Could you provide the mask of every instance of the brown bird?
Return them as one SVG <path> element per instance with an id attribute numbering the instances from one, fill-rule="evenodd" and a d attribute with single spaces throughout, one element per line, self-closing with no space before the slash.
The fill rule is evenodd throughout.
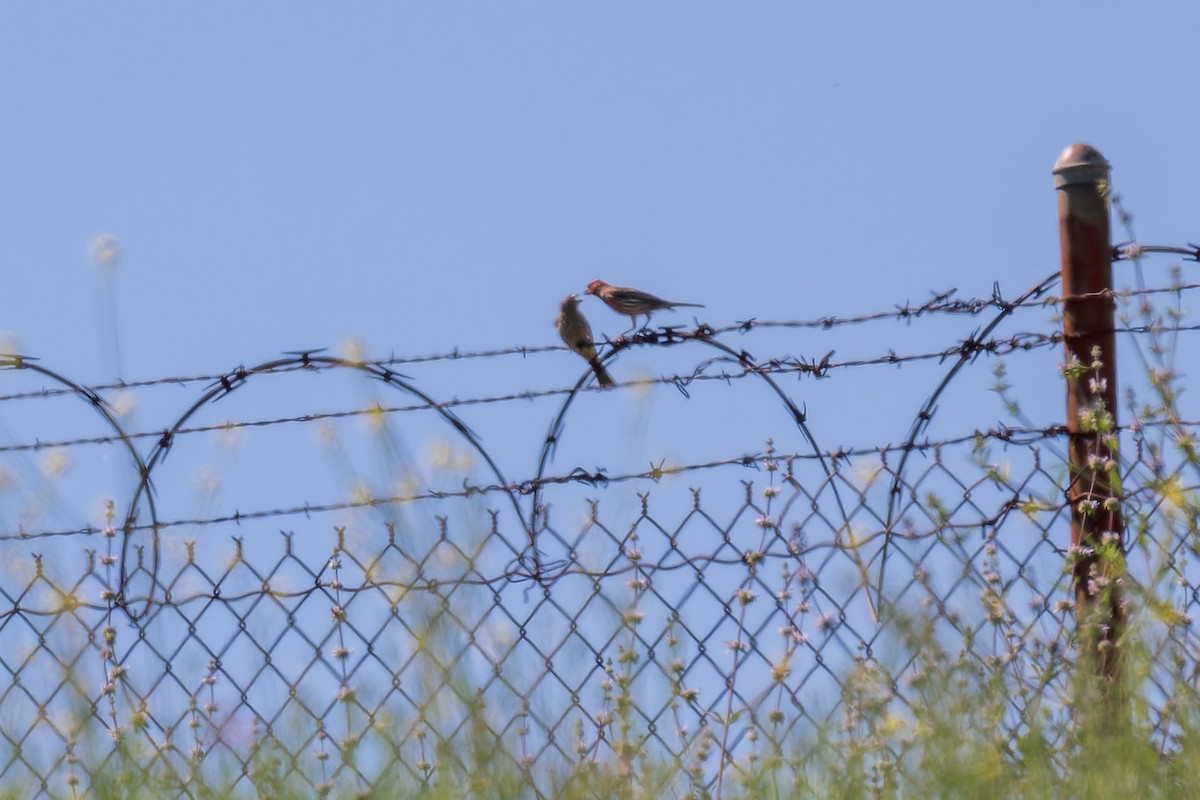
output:
<path id="1" fill-rule="evenodd" d="M 646 323 L 648 326 L 651 313 L 661 309 L 672 309 L 678 307 L 705 307 L 700 304 L 668 301 L 648 293 L 631 288 L 610 285 L 601 280 L 592 280 L 588 286 L 585 293 L 597 296 L 616 312 L 629 316 L 632 321 L 631 331 L 637 327 L 637 316 L 646 315 Z"/>
<path id="2" fill-rule="evenodd" d="M 566 345 L 573 351 L 586 359 L 592 368 L 601 387 L 610 387 L 615 384 L 598 357 L 589 323 L 578 308 L 578 298 L 573 293 L 563 298 L 556 323 L 559 334 Z"/>

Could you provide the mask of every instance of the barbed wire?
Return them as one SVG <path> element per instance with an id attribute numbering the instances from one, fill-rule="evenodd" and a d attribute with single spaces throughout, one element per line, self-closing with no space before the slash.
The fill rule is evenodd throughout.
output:
<path id="1" fill-rule="evenodd" d="M 834 360 L 831 353 L 818 360 L 790 357 L 748 363 L 737 370 L 720 369 L 716 372 L 705 372 L 712 362 L 703 362 L 690 372 L 640 378 L 616 384 L 627 386 L 672 385 L 684 392 L 693 383 L 734 381 L 757 375 L 806 375 L 821 378 L 836 370 L 873 366 L 895 366 L 926 361 L 941 362 L 953 357 L 986 354 L 1001 356 L 1058 344 L 1062 341 L 1059 333 L 1018 333 L 1009 337 L 984 340 L 969 339 L 946 349 L 910 354 L 890 353 L 876 357 Z M 231 420 L 213 424 L 181 427 L 170 432 L 172 437 L 301 423 L 308 423 L 358 417 L 372 417 L 431 410 L 427 403 L 389 406 L 381 405 L 251 420 Z M 165 429 L 130 432 L 124 436 L 110 435 L 0 444 L 0 452 L 22 452 L 119 442 L 125 440 L 163 440 Z M 436 402 L 438 408 L 448 409 L 567 396 L 581 389 L 576 386 L 559 386 L 541 390 L 528 390 L 470 398 L 457 398 Z M 643 345 L 670 345 L 692 340 L 711 338 L 706 330 L 683 331 L 673 329 L 667 333 L 649 332 L 631 338 L 620 349 Z M 315 369 L 287 365 L 261 374 L 276 374 Z M 233 373 L 208 382 L 233 381 Z M 583 391 L 602 393 L 602 387 L 583 387 Z"/>
<path id="2" fill-rule="evenodd" d="M 290 516 L 310 516 L 314 514 L 389 506 L 427 500 L 465 499 L 501 493 L 528 496 L 540 487 L 571 484 L 593 486 L 604 486 L 639 481 L 658 483 L 665 479 L 726 467 L 744 467 L 756 470 L 769 463 L 816 461 L 823 457 L 833 462 L 847 463 L 852 459 L 866 457 L 882 458 L 911 451 L 927 452 L 968 443 L 991 441 L 1028 447 L 1038 442 L 1061 439 L 1067 432 L 1066 426 L 1054 425 L 1041 428 L 1001 426 L 937 440 L 928 440 L 911 444 L 897 443 L 866 447 L 839 448 L 821 453 L 748 453 L 696 463 L 661 465 L 644 470 L 609 473 L 602 469 L 588 470 L 578 466 L 567 472 L 525 479 L 505 484 L 465 484 L 458 490 L 436 490 L 322 503 L 306 503 L 285 507 L 264 508 L 212 516 L 159 521 L 155 523 L 132 524 L 125 529 L 128 533 L 164 530 L 180 527 L 198 527 Z M 114 528 L 84 526 L 78 528 L 36 532 L 0 533 L 0 541 L 22 541 L 79 535 L 90 536 L 114 533 Z"/>
<path id="3" fill-rule="evenodd" d="M 779 374 L 798 373 L 822 377 L 828 370 L 855 366 L 892 365 L 921 360 L 943 360 L 954 355 L 985 352 L 1003 355 L 1021 350 L 1060 343 L 1060 334 L 1038 335 L 1040 340 L 1031 345 L 1028 333 L 1004 340 L 981 343 L 968 342 L 951 350 L 911 356 L 889 356 L 840 362 L 813 363 L 796 360 L 773 359 L 769 364 L 739 371 L 713 374 L 677 374 L 617 383 L 624 386 L 667 385 L 685 386 L 693 382 L 739 380 L 755 373 Z M 215 424 L 182 427 L 172 433 L 172 437 L 303 423 L 428 411 L 430 407 L 421 403 L 395 406 L 375 405 L 348 409 L 248 420 L 231 420 Z M 0 452 L 29 452 L 92 445 L 106 445 L 125 441 L 161 441 L 165 434 L 163 429 L 130 432 L 124 436 L 104 435 L 0 444 Z M 543 390 L 533 390 L 472 398 L 460 398 L 439 402 L 440 407 L 451 408 L 566 396 L 577 390 L 566 386 Z M 1117 329 L 1124 333 L 1150 333 L 1164 331 L 1158 326 L 1138 326 Z M 1179 332 L 1200 330 L 1200 326 L 1174 326 L 1165 330 Z M 602 393 L 606 390 L 596 386 L 584 386 L 580 391 Z"/>
<path id="4" fill-rule="evenodd" d="M 168 428 L 126 432 L 95 389 L 83 387 L 23 356 L 0 357 L 0 367 L 34 370 L 64 387 L 53 391 L 80 396 L 100 412 L 114 432 L 107 435 L 0 445 L 0 452 L 18 452 L 120 442 L 133 453 L 139 474 L 139 487 L 133 495 L 123 529 L 128 533 L 149 529 L 153 536 L 154 564 L 158 564 L 158 531 L 186 525 L 209 525 L 357 508 L 355 503 L 296 504 L 209 517 L 160 522 L 152 499 L 151 472 L 182 435 L 307 423 L 363 416 L 431 411 L 450 424 L 480 456 L 497 478 L 481 484 L 488 491 L 506 493 L 533 544 L 536 535 L 540 488 L 553 482 L 542 479 L 573 398 L 586 387 L 587 374 L 573 386 L 521 391 L 473 398 L 440 400 L 425 393 L 391 367 L 408 360 L 363 361 L 322 355 L 317 350 L 294 351 L 274 360 L 209 377 L 204 394 Z M 893 475 L 885 529 L 892 530 L 907 458 L 935 414 L 937 400 L 963 366 L 983 355 L 1000 356 L 1060 345 L 1061 332 L 1025 331 L 1006 336 L 993 335 L 998 325 L 1018 309 L 1060 303 L 1047 292 L 1059 280 L 1056 272 L 1012 300 L 1004 299 L 997 284 L 990 298 L 957 299 L 952 291 L 936 293 L 925 304 L 898 306 L 889 311 L 859 316 L 793 322 L 767 321 L 766 326 L 801 325 L 826 328 L 888 319 L 909 321 L 931 314 L 978 314 L 987 309 L 996 311 L 990 322 L 948 347 L 904 354 L 891 349 L 885 354 L 837 360 L 832 350 L 820 359 L 786 356 L 757 361 L 751 354 L 720 341 L 724 336 L 742 335 L 760 324 L 755 319 L 720 328 L 702 324 L 691 330 L 670 326 L 623 336 L 611 341 L 601 358 L 609 362 L 626 350 L 641 347 L 672 347 L 695 342 L 717 349 L 720 354 L 700 361 L 690 371 L 634 380 L 631 385 L 671 385 L 688 397 L 691 385 L 715 380 L 725 384 L 752 376 L 765 381 L 778 396 L 830 481 L 835 476 L 824 448 L 819 447 L 807 425 L 806 414 L 771 378 L 792 374 L 823 379 L 835 371 L 875 366 L 900 366 L 912 363 L 953 361 L 952 366 L 920 408 L 900 453 L 899 464 Z M 325 371 L 336 368 L 352 369 L 408 393 L 419 401 L 408 404 L 332 410 L 252 420 L 227 420 L 219 424 L 189 425 L 188 421 L 202 406 L 230 395 L 249 381 L 265 375 Z M 452 412 L 460 407 L 559 397 L 565 401 L 545 441 L 537 477 L 522 484 L 508 481 L 473 431 Z M 413 360 L 528 354 L 562 349 L 521 347 L 417 357 Z M 533 498 L 528 523 L 518 501 L 524 484 Z M 842 518 L 848 523 L 849 515 L 834 482 L 830 487 Z M 145 458 L 133 448 L 133 442 L 150 440 L 154 444 Z M 151 522 L 137 522 L 139 505 L 148 504 Z M 381 500 L 388 504 L 419 498 L 398 496 Z M 126 537 L 121 558 L 123 575 L 129 551 Z M 175 375 L 162 381 L 177 384 L 187 379 Z M 8 535 L 24 540 L 30 534 L 23 530 Z M 479 487 L 464 487 L 463 494 L 478 493 Z M 428 497 L 442 499 L 457 493 L 437 493 Z M 576 470 L 572 481 L 592 473 Z M 56 537 L 69 534 L 66 530 L 45 532 Z M 1145 294 L 1164 290 L 1158 286 Z"/>
<path id="5" fill-rule="evenodd" d="M 1049 277 L 1015 300 L 935 294 L 928 303 L 855 318 L 747 321 L 724 327 L 662 328 L 608 342 L 607 361 L 637 347 L 711 347 L 695 367 L 624 384 L 673 386 L 685 394 L 698 382 L 761 379 L 771 385 L 805 438 L 795 450 L 762 449 L 639 469 L 546 467 L 574 397 L 593 390 L 588 373 L 573 385 L 443 400 L 424 394 L 391 368 L 407 363 L 539 355 L 564 347 L 517 348 L 364 361 L 300 353 L 219 374 L 84 387 L 18 356 L 0 366 L 35 371 L 57 386 L 2 399 L 71 395 L 98 411 L 113 430 L 109 435 L 0 444 L 8 453 L 115 443 L 128 448 L 139 485 L 127 515 L 108 525 L 0 533 L 0 543 L 100 536 L 99 546 L 75 548 L 87 563 L 81 575 L 66 561 L 35 554 L 32 577 L 13 564 L 2 590 L 7 637 L 0 660 L 31 702 L 14 705 L 12 726 L 38 729 L 77 686 L 97 711 L 84 720 L 119 735 L 118 704 L 128 702 L 130 729 L 168 740 L 205 717 L 214 733 L 195 733 L 197 745 L 248 762 L 222 732 L 224 723 L 274 726 L 299 705 L 320 734 L 368 743 L 385 716 L 411 718 L 433 744 L 447 740 L 425 717 L 459 696 L 433 685 L 438 704 L 387 688 L 419 693 L 418 654 L 437 650 L 412 621 L 431 608 L 451 654 L 439 667 L 478 671 L 467 682 L 499 717 L 483 722 L 499 743 L 541 734 L 527 759 L 571 757 L 568 743 L 595 729 L 594 755 L 614 730 L 589 703 L 589 681 L 608 705 L 625 677 L 666 676 L 674 720 L 649 712 L 643 744 L 677 758 L 700 739 L 672 738 L 669 729 L 701 729 L 719 719 L 736 730 L 721 754 L 785 718 L 779 737 L 818 725 L 800 690 L 845 699 L 838 664 L 869 665 L 882 648 L 883 566 L 891 557 L 894 595 L 927 602 L 940 629 L 962 637 L 965 657 L 1004 663 L 1014 680 L 1059 686 L 1063 670 L 1035 672 L 1039 630 L 1068 627 L 1071 591 L 1063 526 L 1071 511 L 1062 456 L 1066 425 L 995 425 L 932 438 L 928 427 L 941 392 L 973 361 L 1061 346 L 1058 330 L 994 333 L 1017 309 L 1057 307 Z M 563 401 L 544 438 L 542 465 L 512 481 L 489 459 L 459 485 L 307 503 L 297 488 L 281 503 L 163 518 L 138 513 L 154 497 L 150 477 L 180 436 L 430 410 L 488 459 L 473 432 L 451 412 L 460 408 L 541 398 Z M 822 447 L 774 376 L 827 377 L 842 369 L 946 362 L 903 439 L 874 446 Z M 756 327 L 826 327 L 992 312 L 949 346 L 842 358 L 785 356 L 757 359 L 731 344 Z M 189 422 L 196 411 L 267 375 L 339 368 L 361 372 L 407 394 L 403 402 L 199 425 Z M 105 391 L 202 382 L 206 390 L 170 427 L 126 433 L 101 396 Z M 400 514 L 368 515 L 365 533 L 326 515 L 431 501 L 432 520 L 408 531 Z M 1191 587 L 1185 557 L 1191 533 L 1182 523 L 1160 546 L 1170 562 L 1157 573 Z M 1158 476 L 1162 453 L 1138 442 L 1122 458 L 1121 471 L 1138 478 Z M 1156 484 L 1133 480 L 1120 500 L 1141 515 L 1159 514 Z M 33 673 L 64 674 L 90 658 L 103 663 L 101 687 L 72 678 L 32 680 Z M 1190 667 L 1199 651 L 1194 633 L 1162 613 Z M 59 615 L 87 633 L 77 653 L 53 637 Z M 259 524 L 300 518 L 325 533 L 305 539 Z M 1187 429 L 1200 424 L 1173 419 L 1137 420 L 1116 430 Z M 923 665 L 910 661 L 886 688 L 900 701 Z M 1133 336 L 1200 328 L 1173 323 L 1123 326 Z M 563 699 L 526 691 L 522 675 L 565 692 Z M 623 484 L 616 511 L 601 513 L 601 493 Z M 444 502 L 480 498 L 492 525 L 478 524 L 479 507 Z M 716 699 L 685 691 L 708 675 Z M 333 730 L 356 713 L 370 720 L 359 730 Z M 322 680 L 335 684 L 318 703 L 305 698 Z M 159 533 L 177 531 L 167 557 L 160 559 Z M 417 643 L 399 659 L 384 654 L 396 641 Z M 357 763 L 354 781 L 369 786 L 371 769 Z M 1200 488 L 1182 479 L 1170 491 L 1187 496 Z M 488 691 L 512 694 L 513 716 Z M 1014 708 L 1011 737 L 1021 736 L 1023 710 Z M 713 477 L 732 478 L 713 502 Z M 1177 604 L 1184 611 L 1200 605 L 1193 591 Z M 685 660 L 673 651 L 676 636 L 691 648 Z M 1190 284 L 1135 293 L 1191 292 Z M 976 620 L 961 611 L 976 600 L 983 608 Z M 455 526 L 463 507 L 471 512 L 466 527 Z M 124 610 L 134 631 L 113 623 Z M 45 774 L 73 768 L 60 758 Z M 780 699 L 766 718 L 767 694 Z M 1134 547 L 1129 561 L 1152 559 Z"/>
<path id="6" fill-rule="evenodd" d="M 760 320 L 753 318 L 718 327 L 701 326 L 713 336 L 735 333 L 744 334 L 756 329 L 788 328 L 803 329 L 828 329 L 886 321 L 911 321 L 938 314 L 976 316 L 988 310 L 1010 311 L 1026 308 L 1050 308 L 1059 306 L 1064 297 L 1039 297 L 1020 300 L 1005 300 L 997 283 L 991 297 L 955 298 L 956 289 L 932 293 L 931 300 L 918 304 L 907 302 L 892 309 L 855 315 L 829 316 L 804 320 Z M 364 364 L 382 367 L 457 361 L 568 352 L 563 345 L 514 345 L 508 347 L 474 350 L 455 350 L 411 356 L 396 356 L 360 361 Z M 208 385 L 228 377 L 229 372 L 166 376 L 84 385 L 88 390 L 97 393 L 167 386 Z M 1167 287 L 1122 289 L 1082 295 L 1088 297 L 1101 296 L 1123 298 L 1189 291 L 1200 288 L 1200 283 L 1181 283 Z M 47 387 L 23 392 L 0 393 L 0 402 L 33 399 L 45 399 L 72 394 L 70 389 Z M 1166 253 L 1192 255 L 1190 250 L 1164 246 L 1143 246 L 1132 256 L 1134 244 L 1114 248 L 1114 259 L 1132 259 L 1144 254 Z M 25 362 L 37 361 L 34 356 L 0 353 L 0 369 L 20 368 Z M 280 367 L 279 372 L 305 371 L 305 366 Z M 306 351 L 313 354 L 326 352 L 325 347 Z M 620 344 L 623 340 L 619 338 L 606 344 Z M 353 362 L 358 360 L 346 355 L 343 360 Z"/>
<path id="7" fill-rule="evenodd" d="M 615 383 L 619 386 L 672 385 L 682 389 L 695 382 L 740 380 L 755 374 L 828 376 L 831 371 L 870 366 L 893 366 L 926 361 L 942 362 L 952 357 L 985 354 L 1003 356 L 1061 344 L 1063 338 L 1060 332 L 1046 333 L 1024 332 L 1001 338 L 982 340 L 967 339 L 946 349 L 901 355 L 894 353 L 867 358 L 835 360 L 829 354 L 819 360 L 794 357 L 775 357 L 734 371 L 678 373 Z M 302 423 L 309 423 L 349 418 L 399 414 L 431 410 L 427 403 L 389 406 L 380 405 L 250 420 L 231 420 L 213 424 L 182 427 L 172 432 L 173 437 Z M 559 386 L 550 388 L 438 401 L 437 406 L 446 409 L 560 397 L 579 391 L 602 394 L 606 389 L 596 386 Z M 162 440 L 164 429 L 129 432 L 126 436 L 108 435 L 0 444 L 0 452 L 22 452 L 116 443 L 125 440 Z M 1114 332 L 1131 334 L 1200 332 L 1200 325 L 1160 325 L 1118 326 Z M 673 330 L 669 336 L 652 332 L 629 340 L 633 344 L 671 344 L 674 339 L 696 337 L 696 333 Z M 287 366 L 271 371 L 275 374 L 314 370 L 310 367 Z M 39 396 L 69 394 L 69 390 L 42 391 Z M 104 386 L 95 386 L 92 391 L 104 390 Z"/>

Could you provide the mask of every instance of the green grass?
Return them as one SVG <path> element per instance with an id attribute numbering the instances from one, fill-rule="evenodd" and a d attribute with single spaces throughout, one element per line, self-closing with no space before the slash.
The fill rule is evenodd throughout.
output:
<path id="1" fill-rule="evenodd" d="M 913 617 L 896 621 L 897 640 L 888 664 L 863 660 L 841 677 L 843 688 L 836 711 L 823 726 L 797 726 L 778 736 L 766 722 L 722 760 L 717 730 L 695 734 L 683 758 L 675 761 L 635 724 L 613 726 L 613 738 L 569 764 L 554 758 L 522 757 L 520 731 L 510 728 L 497 734 L 481 704 L 473 704 L 465 721 L 449 739 L 422 733 L 420 759 L 385 726 L 377 726 L 362 747 L 340 742 L 324 760 L 310 757 L 322 740 L 287 720 L 276 733 L 257 733 L 244 748 L 217 748 L 203 758 L 176 748 L 156 748 L 134 730 L 118 740 L 77 743 L 78 762 L 56 772 L 63 784 L 46 786 L 42 796 L 57 798 L 240 798 L 244 797 L 419 798 L 664 798 L 972 798 L 1200 798 L 1200 708 L 1192 675 L 1161 672 L 1171 653 L 1130 636 L 1124 644 L 1121 685 L 1093 676 L 1088 669 L 1055 669 L 1039 682 L 1031 651 L 1010 659 L 981 660 L 935 640 L 933 621 Z M 1 798 L 32 798 L 42 787 L 30 782 L 0 787 Z M 1166 694 L 1153 704 L 1141 697 L 1154 664 L 1156 681 Z M 625 694 L 616 707 L 635 712 L 639 698 Z M 1042 655 L 1047 665 L 1062 652 L 1050 647 Z"/>

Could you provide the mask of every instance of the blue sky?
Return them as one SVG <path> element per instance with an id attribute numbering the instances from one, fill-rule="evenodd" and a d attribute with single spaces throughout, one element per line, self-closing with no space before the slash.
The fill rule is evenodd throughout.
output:
<path id="1" fill-rule="evenodd" d="M 202 7 L 133 3 L 62 7 L 12 4 L 0 11 L 0 261 L 7 288 L 0 300 L 0 325 L 43 364 L 83 383 L 204 374 L 268 360 L 282 351 L 362 343 L 366 357 L 558 344 L 552 325 L 559 299 L 597 277 L 708 306 L 699 313 L 659 314 L 655 322 L 728 324 L 744 319 L 811 319 L 882 310 L 956 286 L 962 296 L 988 295 L 996 281 L 1011 298 L 1057 269 L 1058 247 L 1050 167 L 1065 145 L 1085 139 L 1107 155 L 1143 241 L 1176 244 L 1198 236 L 1189 192 L 1200 170 L 1194 70 L 1186 58 L 1200 12 L 1183 4 L 1134 11 L 1128 4 L 844 4 L 671 2 L 602 4 L 523 3 L 207 4 Z M 785 422 L 722 395 L 688 405 L 668 386 L 648 405 L 634 392 L 594 399 L 561 447 L 559 465 L 622 470 L 727 457 L 759 449 Z M 793 396 L 809 410 L 822 448 L 898 441 L 941 371 L 849 371 L 838 382 L 801 382 Z M 962 339 L 978 319 L 748 336 L 755 357 L 864 357 L 939 349 Z M 569 385 L 584 367 L 570 354 L 405 368 L 434 398 L 477 397 Z M 509 404 L 461 411 L 516 480 L 531 476 L 542 435 L 557 406 Z M 696 357 L 633 350 L 613 364 L 619 381 L 689 369 Z M 130 427 L 153 431 L 168 426 L 198 394 L 180 389 L 163 401 L 140 397 Z M 950 435 L 1002 421 L 1001 403 L 965 394 L 949 404 L 977 414 L 942 413 Z M 197 423 L 281 415 L 278 396 L 256 406 L 227 403 Z M 102 233 L 117 237 L 122 258 L 107 272 L 88 259 L 88 243 Z M 65 438 L 62 418 L 46 413 L 42 430 L 9 418 L 14 439 Z M 589 297 L 582 306 L 599 335 L 620 333 L 626 322 Z M 292 414 L 343 408 L 350 402 L 303 393 Z M 1034 395 L 1049 402 L 1038 421 L 1058 421 L 1058 389 Z M 1039 378 L 1055 380 L 1052 352 L 1041 362 Z M 415 454 L 424 434 L 405 430 Z M 983 365 L 974 391 L 991 382 Z"/>
<path id="2" fill-rule="evenodd" d="M 708 305 L 706 320 L 805 318 L 872 310 L 953 285 L 977 295 L 993 283 L 1023 289 L 1054 268 L 1057 256 L 1050 168 L 1060 149 L 1077 139 L 1092 142 L 1115 164 L 1115 183 L 1138 214 L 1142 239 L 1179 239 L 1194 218 L 1185 199 L 1200 167 L 1190 37 L 1200 12 L 1182 3 L 1138 10 L 1126 3 L 978 4 L 618 3 L 205 4 L 191 7 L 122 2 L 97 5 L 10 4 L 0 11 L 0 267 L 8 280 L 0 326 L 17 334 L 25 349 L 92 381 L 113 377 L 100 345 L 110 318 L 85 252 L 88 240 L 106 231 L 124 248 L 114 292 L 124 377 L 219 369 L 286 350 L 363 339 L 370 354 L 551 343 L 557 299 L 597 277 Z M 597 328 L 615 334 L 620 320 L 591 300 L 583 306 Z"/>
<path id="3" fill-rule="evenodd" d="M 0 260 L 7 289 L 0 298 L 0 326 L 45 365 L 83 383 L 208 373 L 269 360 L 282 351 L 361 343 L 367 358 L 558 343 L 552 324 L 560 298 L 596 277 L 707 306 L 699 313 L 659 314 L 655 322 L 730 324 L 741 319 L 812 319 L 884 310 L 956 286 L 965 297 L 989 294 L 996 281 L 1011 298 L 1057 269 L 1058 247 L 1050 167 L 1066 144 L 1088 140 L 1108 157 L 1143 241 L 1176 244 L 1198 236 L 1189 192 L 1200 169 L 1194 70 L 1186 59 L 1200 11 L 1183 5 L 1134 10 L 1127 4 L 812 4 L 767 2 L 274 4 L 206 3 L 202 7 L 123 2 L 70 8 L 11 3 L 0 10 Z M 685 402 L 668 386 L 647 401 L 637 392 L 586 398 L 559 451 L 557 466 L 622 471 L 736 456 L 789 429 L 773 398 L 761 407 L 722 393 Z M 834 381 L 789 383 L 825 449 L 899 441 L 942 370 L 850 370 Z M 756 334 L 742 344 L 757 357 L 848 358 L 942 349 L 981 324 L 959 320 Z M 568 386 L 584 367 L 569 353 L 403 368 L 438 400 Z M 529 477 L 557 401 L 461 409 L 513 481 Z M 197 425 L 362 406 L 361 388 L 351 399 L 312 390 L 285 401 L 277 394 L 215 406 Z M 966 394 L 948 396 L 939 422 L 950 436 L 1005 420 L 983 364 Z M 136 398 L 130 428 L 153 431 L 168 426 L 199 394 L 194 386 Z M 634 350 L 612 365 L 619 380 L 689 371 L 699 356 Z M 95 434 L 96 420 L 68 424 L 49 410 L 5 421 L 17 441 Z M 117 237 L 122 258 L 107 272 L 88 259 L 88 243 L 103 233 Z M 624 331 L 625 321 L 588 297 L 582 306 L 599 336 Z M 443 428 L 421 424 L 400 428 L 413 460 Z M 1032 393 L 1038 422 L 1059 422 L 1058 390 Z M 315 487 L 282 486 L 280 504 L 321 500 L 326 464 Z M 1055 380 L 1056 353 L 1045 353 L 1034 379 Z M 78 513 L 95 524 L 97 500 Z M 1020 324 L 1042 330 L 1048 313 Z M 253 494 L 238 507 L 271 503 Z"/>

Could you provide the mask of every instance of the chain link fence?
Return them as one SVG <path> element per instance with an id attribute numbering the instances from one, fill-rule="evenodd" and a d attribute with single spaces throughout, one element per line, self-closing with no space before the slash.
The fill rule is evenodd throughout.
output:
<path id="1" fill-rule="evenodd" d="M 902 718 L 934 660 L 947 655 L 998 673 L 1015 690 L 1000 737 L 1016 747 L 1034 716 L 1070 707 L 1074 628 L 1065 434 L 1060 424 L 1036 424 L 1010 399 L 1027 391 L 1059 401 L 1062 385 L 1042 376 L 1035 388 L 973 385 L 956 396 L 961 368 L 1006 357 L 1007 370 L 1061 359 L 1049 278 L 1016 299 L 959 300 L 944 292 L 923 305 L 866 317 L 658 330 L 614 343 L 605 355 L 700 347 L 705 357 L 605 394 L 586 383 L 444 401 L 396 370 L 508 358 L 564 358 L 561 348 L 523 348 L 375 362 L 305 352 L 223 374 L 86 388 L 31 360 L 10 355 L 7 373 L 33 382 L 2 397 L 5 407 L 49 420 L 45 436 L 12 436 L 3 447 L 8 561 L 0 583 L 0 666 L 10 678 L 1 693 L 0 783 L 52 798 L 82 791 L 102 774 L 138 764 L 162 781 L 162 796 L 205 797 L 201 785 L 252 797 L 265 770 L 303 794 L 353 796 L 390 781 L 410 786 L 498 759 L 537 796 L 553 797 L 597 765 L 635 775 L 646 794 L 710 793 L 766 755 L 824 735 L 853 736 L 876 703 Z M 1152 657 L 1144 691 L 1165 742 L 1171 736 L 1173 696 L 1194 678 L 1200 650 L 1193 625 L 1196 467 L 1189 443 L 1194 426 L 1170 410 L 1132 408 L 1122 439 L 1123 505 L 1130 529 L 1128 589 L 1138 637 Z M 753 381 L 787 422 L 750 449 L 694 461 L 663 459 L 625 471 L 599 467 L 586 454 L 607 399 L 654 385 L 688 403 L 703 388 L 725 409 L 739 409 Z M 305 501 L 327 478 L 298 468 L 285 444 L 266 443 L 267 467 L 252 459 L 228 470 L 246 499 L 180 514 L 168 470 L 186 473 L 206 458 L 179 443 L 204 440 L 219 449 L 248 431 L 316 431 L 329 462 L 358 455 L 330 426 L 350 419 L 375 439 L 380 459 L 337 500 Z M 820 423 L 787 384 L 926 363 L 934 380 L 905 436 L 831 449 Z M 951 345 L 845 358 L 751 357 L 737 342 L 753 330 L 843 333 L 958 315 L 977 327 Z M 506 461 L 461 415 L 475 406 L 515 417 L 535 398 L 557 404 L 535 473 L 514 482 Z M 322 381 L 333 374 L 358 376 L 405 395 L 406 402 L 317 401 L 321 391 L 278 390 L 234 420 L 201 421 L 202 411 L 268 376 Z M 1185 353 L 1186 325 L 1125 321 L 1121 340 L 1149 357 L 1136 370 L 1159 388 L 1171 378 L 1152 353 Z M 419 479 L 393 428 L 413 415 L 451 435 L 435 479 Z M 121 405 L 131 393 L 188 391 L 199 385 L 201 395 L 171 426 L 133 428 Z M 73 514 L 58 507 L 73 484 L 56 482 L 55 458 L 80 452 L 72 478 L 109 501 Z M 989 387 L 1010 404 L 1010 426 L 972 416 Z M 56 403 L 100 414 L 101 434 L 56 416 Z M 879 380 L 875 394 L 836 397 L 863 414 L 892 390 Z M 951 401 L 957 433 L 931 437 L 932 418 Z M 725 423 L 710 417 L 711 430 L 688 423 L 670 435 L 706 439 Z M 1120 297 L 1132 314 L 1151 296 L 1157 287 Z M 1018 314 L 1039 316 L 1034 328 L 1003 335 Z M 1181 298 L 1194 288 L 1175 283 L 1169 296 Z"/>

